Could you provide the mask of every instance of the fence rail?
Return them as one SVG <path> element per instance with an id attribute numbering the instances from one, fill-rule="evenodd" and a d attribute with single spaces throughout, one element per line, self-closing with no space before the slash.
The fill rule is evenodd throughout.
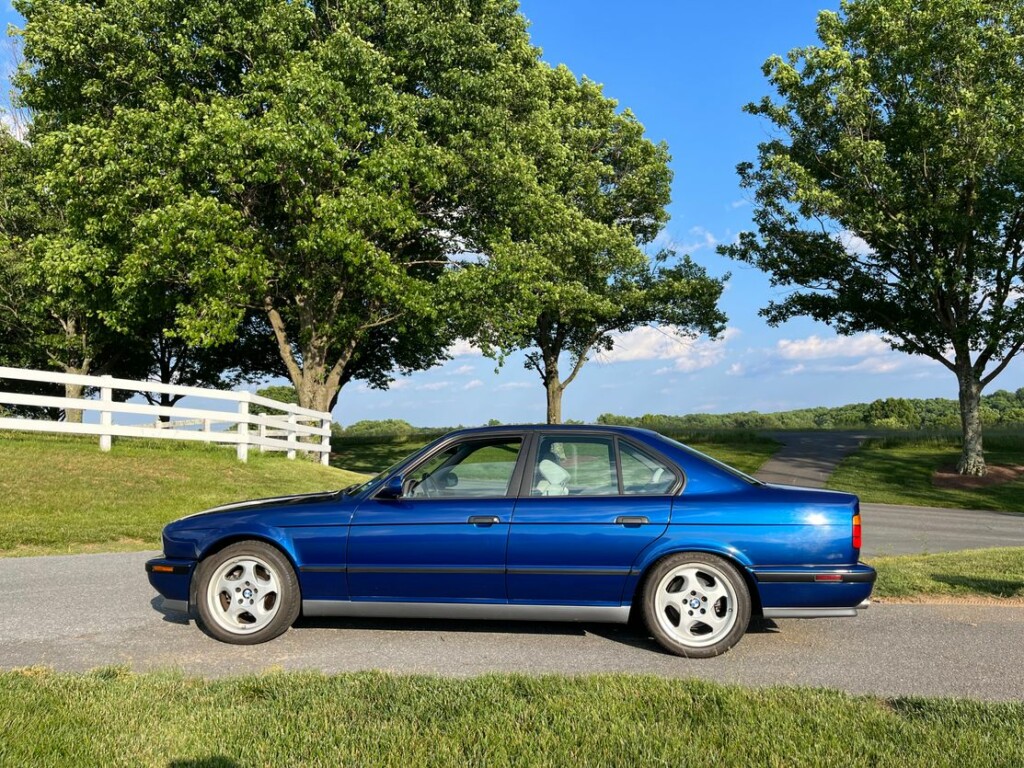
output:
<path id="1" fill-rule="evenodd" d="M 285 451 L 291 460 L 300 452 L 319 454 L 320 463 L 327 465 L 329 460 L 331 415 L 248 393 L 217 390 L 116 378 L 108 376 L 90 376 L 5 367 L 0 366 L 0 405 L 5 405 L 99 412 L 99 424 L 0 416 L 0 429 L 99 436 L 99 449 L 109 452 L 113 436 L 167 439 L 235 444 L 239 461 L 247 461 L 250 446 L 263 451 Z M 234 410 L 217 410 L 189 407 L 173 407 L 113 401 L 113 390 L 134 392 L 191 396 L 235 404 Z M 99 400 L 24 394 L 7 391 L 3 384 L 4 379 L 62 385 L 69 384 L 98 389 Z M 113 423 L 115 413 L 158 417 L 181 417 L 178 421 L 153 424 L 126 425 Z M 252 404 L 281 412 L 276 414 L 250 413 Z M 202 426 L 202 430 L 188 430 L 185 426 Z M 215 425 L 227 425 L 226 429 L 214 430 Z"/>

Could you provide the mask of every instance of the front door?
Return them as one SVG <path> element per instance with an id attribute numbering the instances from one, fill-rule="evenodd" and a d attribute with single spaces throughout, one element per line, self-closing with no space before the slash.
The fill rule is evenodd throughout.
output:
<path id="1" fill-rule="evenodd" d="M 368 499 L 356 509 L 351 524 L 348 542 L 348 581 L 352 600 L 363 599 L 426 602 L 506 602 L 505 565 L 506 546 L 519 478 L 517 470 L 523 441 L 519 434 L 462 439 L 439 449 L 405 474 L 401 499 Z"/>

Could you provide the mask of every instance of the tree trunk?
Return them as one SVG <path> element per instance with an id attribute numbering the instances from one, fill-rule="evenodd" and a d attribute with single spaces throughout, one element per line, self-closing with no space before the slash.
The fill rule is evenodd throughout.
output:
<path id="1" fill-rule="evenodd" d="M 970 366 L 959 366 L 957 373 L 959 385 L 959 401 L 962 429 L 962 452 L 957 467 L 957 472 L 962 475 L 983 476 L 987 471 L 983 451 L 982 423 L 980 411 L 982 387 Z"/>
<path id="2" fill-rule="evenodd" d="M 65 398 L 82 399 L 84 386 L 80 384 L 64 384 Z M 83 422 L 83 411 L 79 409 L 74 409 L 64 408 L 65 422 L 79 424 Z"/>
<path id="3" fill-rule="evenodd" d="M 546 390 L 547 404 L 546 420 L 548 424 L 560 424 L 562 420 L 562 397 L 564 389 L 559 377 L 558 360 L 558 355 L 544 354 L 544 362 L 543 381 Z"/>
<path id="4" fill-rule="evenodd" d="M 552 424 L 560 424 L 562 421 L 562 400 L 563 388 L 556 377 L 546 382 L 547 404 L 547 423 Z"/>

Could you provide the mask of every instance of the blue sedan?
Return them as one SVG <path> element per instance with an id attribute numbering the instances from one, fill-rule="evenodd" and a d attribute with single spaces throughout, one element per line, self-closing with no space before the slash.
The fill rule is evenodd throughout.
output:
<path id="1" fill-rule="evenodd" d="M 635 428 L 580 426 L 518 426 L 462 430 L 446 435 L 368 482 L 339 491 L 246 502 L 219 507 L 169 523 L 163 530 L 164 555 L 145 564 L 151 583 L 164 598 L 164 608 L 193 613 L 202 629 L 221 641 L 249 644 L 270 640 L 286 631 L 300 616 L 391 617 L 627 622 L 633 613 L 666 650 L 685 657 L 713 657 L 731 648 L 745 632 L 752 615 L 770 618 L 852 617 L 867 604 L 875 577 L 874 569 L 858 562 L 862 531 L 857 497 L 844 493 L 766 485 L 660 434 Z"/>

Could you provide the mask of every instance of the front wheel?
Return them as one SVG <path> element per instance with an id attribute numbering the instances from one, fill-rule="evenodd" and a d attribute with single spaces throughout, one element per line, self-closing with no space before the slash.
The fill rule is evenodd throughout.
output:
<path id="1" fill-rule="evenodd" d="M 745 632 L 750 619 L 751 601 L 745 581 L 735 566 L 720 557 L 699 552 L 673 554 L 656 564 L 646 580 L 642 598 L 644 618 L 649 630 L 660 645 L 673 654 L 691 658 L 704 658 L 720 655 L 736 644 Z"/>
<path id="2" fill-rule="evenodd" d="M 300 588 L 293 568 L 285 556 L 271 545 L 258 541 L 244 541 L 233 544 L 206 558 L 199 564 L 196 574 L 196 597 L 198 620 L 203 630 L 220 641 L 237 644 L 256 644 L 270 640 L 285 632 L 298 617 L 300 606 Z"/>

